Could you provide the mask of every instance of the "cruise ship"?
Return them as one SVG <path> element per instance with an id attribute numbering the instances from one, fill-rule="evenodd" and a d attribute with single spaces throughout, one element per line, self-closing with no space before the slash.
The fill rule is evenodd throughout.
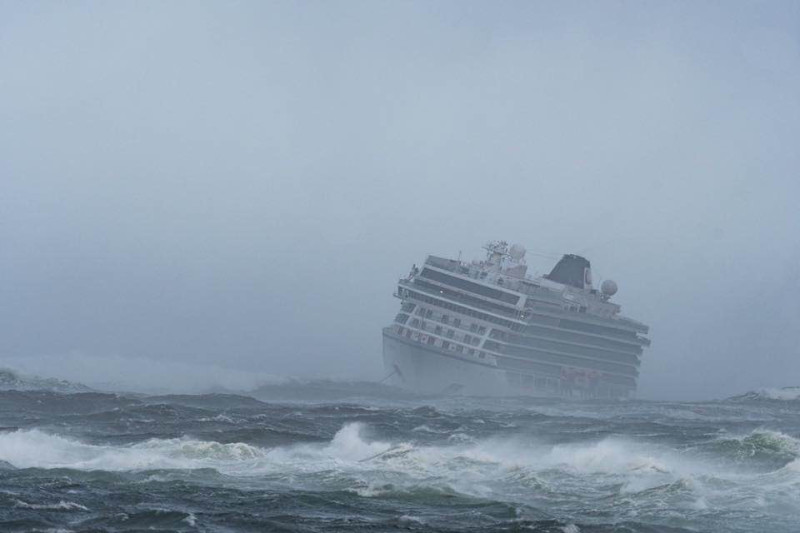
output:
<path id="1" fill-rule="evenodd" d="M 619 305 L 611 301 L 617 290 L 616 282 L 604 280 L 598 290 L 593 287 L 590 261 L 575 254 L 564 255 L 548 275 L 533 277 L 528 275 L 524 247 L 497 241 L 485 245 L 486 259 L 468 262 L 429 255 L 421 267 L 413 266 L 408 276 L 399 280 L 395 296 L 401 300 L 400 310 L 391 325 L 383 329 L 383 356 L 388 378 L 395 384 L 415 391 L 434 394 L 455 393 L 478 395 L 529 395 L 551 397 L 613 399 L 628 398 L 635 394 L 643 348 L 649 345 L 648 326 L 621 315 Z"/>

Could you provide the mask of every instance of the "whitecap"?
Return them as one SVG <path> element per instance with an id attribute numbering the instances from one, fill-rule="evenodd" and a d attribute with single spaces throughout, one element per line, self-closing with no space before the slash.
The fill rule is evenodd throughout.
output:
<path id="1" fill-rule="evenodd" d="M 54 504 L 33 504 L 25 502 L 21 500 L 16 500 L 14 507 L 22 509 L 42 510 L 65 511 L 89 511 L 88 508 L 80 504 L 73 502 L 62 500 Z"/>
<path id="2" fill-rule="evenodd" d="M 201 441 L 188 438 L 164 439 L 153 439 L 132 445 L 118 446 L 94 445 L 32 429 L 0 434 L 0 458 L 18 468 L 72 468 L 82 470 L 98 470 L 115 471 L 157 469 L 227 468 L 231 470 L 244 469 L 242 463 L 252 463 L 265 457 L 268 451 L 243 443 L 230 443 L 226 444 L 210 441 Z"/>

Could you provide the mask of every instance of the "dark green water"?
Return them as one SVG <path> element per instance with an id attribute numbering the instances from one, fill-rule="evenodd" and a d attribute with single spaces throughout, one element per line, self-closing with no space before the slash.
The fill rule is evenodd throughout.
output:
<path id="1" fill-rule="evenodd" d="M 259 398 L 221 395 L 148 397 L 90 393 L 0 392 L 0 492 L 0 531 L 517 531 L 576 532 L 745 531 L 800 532 L 800 401 L 755 394 L 722 402 L 690 403 L 625 402 L 596 404 L 525 399 L 419 398 L 356 383 L 333 391 L 317 385 L 291 385 L 258 391 Z"/>

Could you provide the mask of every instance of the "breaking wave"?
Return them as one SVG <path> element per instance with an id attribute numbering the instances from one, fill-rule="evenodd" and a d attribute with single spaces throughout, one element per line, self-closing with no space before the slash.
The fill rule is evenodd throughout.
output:
<path id="1" fill-rule="evenodd" d="M 266 452 L 262 449 L 243 443 L 224 444 L 211 441 L 199 441 L 188 438 L 172 439 L 152 439 L 129 446 L 95 445 L 33 429 L 0 434 L 0 458 L 18 468 L 69 468 L 79 470 L 96 470 L 117 471 L 163 469 L 220 468 L 262 458 Z"/>
<path id="2" fill-rule="evenodd" d="M 800 386 L 776 388 L 766 388 L 748 392 L 744 394 L 738 395 L 728 399 L 732 401 L 756 401 L 760 400 L 765 401 L 800 401 Z"/>
<path id="3" fill-rule="evenodd" d="M 330 401 L 337 394 L 366 397 L 372 392 L 360 386 L 315 382 L 302 385 L 318 399 L 289 403 L 227 394 L 149 396 L 99 393 L 0 392 L 0 530 L 129 530 L 224 531 L 233 529 L 319 531 L 411 529 L 442 532 L 499 530 L 574 531 L 721 531 L 743 533 L 759 530 L 794 533 L 800 520 L 800 402 L 766 399 L 701 402 L 572 402 L 513 398 L 491 399 L 458 398 Z M 263 395 L 279 397 L 292 393 L 292 387 L 275 386 Z"/>
<path id="4" fill-rule="evenodd" d="M 722 437 L 712 442 L 708 447 L 714 452 L 722 456 L 740 462 L 752 462 L 771 461 L 778 462 L 782 466 L 796 459 L 800 454 L 800 440 L 780 432 L 767 430 L 756 430 L 746 435 L 733 437 Z"/>
<path id="5" fill-rule="evenodd" d="M 617 494 L 639 494 L 655 498 L 649 491 L 657 491 L 661 499 L 665 490 L 691 507 L 703 506 L 711 486 L 723 486 L 727 492 L 768 491 L 763 475 L 721 469 L 707 457 L 711 451 L 721 458 L 733 457 L 740 461 L 767 457 L 775 460 L 773 471 L 781 470 L 793 494 L 800 494 L 800 474 L 797 439 L 777 432 L 758 431 L 743 437 L 714 440 L 707 449 L 690 453 L 652 444 L 613 438 L 583 443 L 547 445 L 524 439 L 489 439 L 473 442 L 450 442 L 444 445 L 419 445 L 412 442 L 390 442 L 370 438 L 370 428 L 360 423 L 346 423 L 330 441 L 264 448 L 242 443 L 222 443 L 188 438 L 152 439 L 131 445 L 119 446 L 90 444 L 34 429 L 0 434 L 0 459 L 18 468 L 64 468 L 80 470 L 129 471 L 183 469 L 213 469 L 228 476 L 260 476 L 280 483 L 288 479 L 299 485 L 325 485 L 332 490 L 350 490 L 367 497 L 420 490 L 504 499 L 526 499 L 533 486 L 540 494 L 614 489 Z"/>
<path id="6" fill-rule="evenodd" d="M 713 522 L 721 511 L 749 516 L 800 516 L 800 441 L 789 425 L 785 432 L 753 428 L 762 423 L 757 420 L 730 432 L 707 424 L 712 417 L 728 416 L 738 405 L 716 403 L 692 419 L 681 415 L 688 407 L 659 408 L 660 424 L 641 422 L 641 410 L 624 420 L 617 405 L 609 405 L 594 418 L 512 411 L 501 416 L 479 410 L 463 411 L 427 408 L 370 409 L 346 404 L 312 406 L 304 408 L 272 406 L 236 397 L 158 397 L 153 405 L 102 397 L 103 404 L 113 401 L 113 409 L 94 414 L 74 396 L 67 411 L 86 424 L 97 424 L 95 435 L 107 435 L 108 427 L 138 428 L 131 419 L 158 419 L 165 429 L 161 436 L 189 434 L 179 438 L 146 438 L 160 433 L 132 433 L 113 443 L 64 436 L 48 430 L 59 425 L 42 423 L 41 429 L 18 429 L 0 432 L 0 465 L 7 464 L 9 476 L 31 476 L 31 491 L 0 495 L 0 502 L 15 511 L 92 519 L 105 503 L 71 493 L 40 492 L 38 480 L 43 475 L 156 484 L 176 490 L 183 486 L 173 480 L 201 479 L 213 486 L 244 484 L 263 493 L 315 498 L 330 494 L 355 499 L 364 511 L 398 500 L 409 509 L 430 505 L 426 521 L 444 509 L 485 507 L 502 520 L 559 520 L 557 528 L 568 527 L 563 519 L 586 516 L 598 521 L 628 519 L 658 524 L 665 517 L 690 517 Z M 187 528 L 204 517 L 178 505 L 170 511 L 125 508 L 125 527 Z M 281 431 L 314 433 L 320 440 L 266 442 L 253 436 L 269 426 Z M 410 514 L 397 524 L 408 528 L 422 524 Z M 762 413 L 763 403 L 745 410 Z M 239 499 L 246 492 L 219 496 Z M 658 406 L 643 406 L 648 416 Z M 251 504 L 259 509 L 266 503 L 259 499 Z M 629 433 L 617 430 L 624 423 Z"/>
<path id="7" fill-rule="evenodd" d="M 448 439 L 448 445 L 419 445 L 412 442 L 389 442 L 370 438 L 370 428 L 359 422 L 346 423 L 328 443 L 306 443 L 264 448 L 240 442 L 223 443 L 186 437 L 170 439 L 151 439 L 131 445 L 119 446 L 92 444 L 35 429 L 14 431 L 0 434 L 0 459 L 17 468 L 65 468 L 112 471 L 158 469 L 217 468 L 224 473 L 231 473 L 235 466 L 244 463 L 268 468 L 298 466 L 302 463 L 305 470 L 331 461 L 340 465 L 398 461 L 397 467 L 409 466 L 401 461 L 412 460 L 417 466 L 442 467 L 453 461 L 478 465 L 492 464 L 506 468 L 532 468 L 540 470 L 559 470 L 573 474 L 619 474 L 638 473 L 677 474 L 688 471 L 702 471 L 702 454 L 691 456 L 666 447 L 615 438 L 583 443 L 545 445 L 529 440 L 514 438 L 473 440 Z M 782 458 L 786 464 L 800 457 L 800 440 L 776 431 L 758 430 L 744 436 L 715 439 L 706 447 L 722 457 L 731 457 L 743 460 L 765 456 Z"/>

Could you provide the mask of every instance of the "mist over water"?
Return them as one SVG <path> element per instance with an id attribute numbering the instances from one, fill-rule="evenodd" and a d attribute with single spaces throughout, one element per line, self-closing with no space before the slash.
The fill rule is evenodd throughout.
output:
<path id="1" fill-rule="evenodd" d="M 531 272 L 548 272 L 562 252 L 590 258 L 596 278 L 617 280 L 623 312 L 651 326 L 653 344 L 642 361 L 641 398 L 720 398 L 756 388 L 796 385 L 800 371 L 798 317 L 800 246 L 798 235 L 800 79 L 797 2 L 618 4 L 607 3 L 353 2 L 329 4 L 177 2 L 146 6 L 111 3 L 3 3 L 0 7 L 0 295 L 0 354 L 6 366 L 86 382 L 72 366 L 92 357 L 96 383 L 116 383 L 118 376 L 163 363 L 208 368 L 203 383 L 221 372 L 312 378 L 381 379 L 380 330 L 396 314 L 395 282 L 427 254 L 476 259 L 488 240 L 503 239 L 528 248 Z M 153 372 L 153 380 L 178 372 Z"/>
<path id="2" fill-rule="evenodd" d="M 797 532 L 800 521 L 800 179 L 800 3 L 790 1 L 693 3 L 375 1 L 324 2 L 0 3 L 0 532 L 153 531 L 408 531 L 425 532 L 532 531 L 558 533 Z M 419 395 L 384 385 L 380 331 L 397 314 L 396 281 L 429 254 L 468 260 L 483 256 L 482 245 L 497 238 L 526 247 L 530 274 L 547 273 L 563 252 L 589 258 L 596 281 L 614 279 L 623 314 L 649 325 L 652 344 L 643 354 L 637 400 L 614 402 Z"/>

